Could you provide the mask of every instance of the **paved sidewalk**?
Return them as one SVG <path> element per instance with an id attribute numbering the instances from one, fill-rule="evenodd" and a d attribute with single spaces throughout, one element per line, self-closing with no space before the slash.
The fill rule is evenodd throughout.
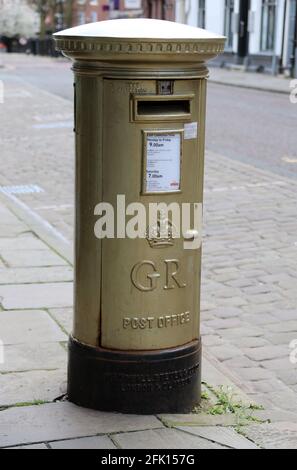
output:
<path id="1" fill-rule="evenodd" d="M 1 135 L 1 152 L 5 157 L 5 165 L 0 175 L 0 186 L 37 184 L 43 191 L 9 196 L 1 193 L 0 270 L 0 333 L 6 340 L 9 354 L 1 372 L 0 406 L 14 406 L 1 414 L 0 436 L 10 435 L 0 445 L 5 446 L 53 441 L 50 432 L 40 440 L 34 430 L 29 434 L 30 423 L 38 422 L 36 415 L 40 410 L 65 409 L 65 415 L 61 414 L 68 427 L 68 414 L 76 416 L 70 404 L 63 403 L 18 407 L 12 405 L 51 402 L 65 392 L 66 345 L 67 335 L 71 328 L 72 304 L 72 268 L 71 243 L 73 231 L 73 191 L 74 171 L 71 103 L 16 81 L 7 79 L 5 112 L 0 115 Z M 208 153 L 206 163 L 205 206 L 205 229 L 202 292 L 202 320 L 205 357 L 204 380 L 211 388 L 232 383 L 240 386 L 245 395 L 244 403 L 254 402 L 264 405 L 266 411 L 257 411 L 253 415 L 263 420 L 270 419 L 272 423 L 251 425 L 250 421 L 243 432 L 263 447 L 297 447 L 296 431 L 297 423 L 296 399 L 297 389 L 297 367 L 289 359 L 291 342 L 297 338 L 296 281 L 297 250 L 296 189 L 294 182 L 234 161 L 219 155 Z M 158 424 L 183 428 L 185 424 L 210 426 L 214 424 L 236 426 L 239 422 L 228 414 L 220 419 L 201 413 L 187 417 L 158 417 Z M 75 431 L 76 435 L 61 432 L 57 440 L 129 431 L 123 424 L 121 430 L 112 427 Z M 18 422 L 28 421 L 28 427 L 16 437 L 5 429 L 16 427 Z M 54 423 L 45 421 L 47 431 Z M 151 429 L 146 425 L 133 431 Z M 12 133 L 11 122 L 15 125 Z"/>
<path id="2" fill-rule="evenodd" d="M 274 76 L 262 73 L 257 73 L 226 69 L 217 67 L 211 67 L 210 72 L 210 82 L 213 83 L 233 86 L 250 89 L 253 89 L 261 91 L 266 91 L 285 94 L 289 95 L 291 91 L 290 84 L 292 79 L 281 76 Z"/>
<path id="3" fill-rule="evenodd" d="M 206 161 L 205 208 L 205 230 L 202 301 L 203 312 L 204 342 L 215 356 L 243 380 L 247 391 L 254 394 L 265 404 L 268 398 L 277 407 L 287 410 L 295 410 L 297 381 L 296 367 L 289 360 L 289 345 L 297 336 L 296 284 L 297 280 L 296 222 L 296 190 L 294 182 L 208 152 Z M 42 218 L 50 223 L 65 239 L 63 254 L 71 252 L 69 245 L 73 237 L 74 189 L 74 155 L 72 127 L 72 105 L 67 101 L 36 89 L 11 80 L 6 83 L 5 113 L 1 115 L 1 149 L 5 157 L 5 174 L 0 174 L 0 185 L 38 185 L 42 191 L 16 195 L 18 200 L 25 204 Z M 14 121 L 13 133 L 10 125 Z"/>
<path id="4" fill-rule="evenodd" d="M 257 448 L 255 444 L 237 432 L 236 427 L 241 425 L 249 432 L 253 423 L 249 400 L 226 375 L 215 366 L 209 358 L 204 360 L 204 381 L 208 383 L 204 388 L 204 404 L 197 414 L 182 416 L 129 416 L 96 412 L 79 408 L 63 400 L 66 390 L 67 335 L 71 332 L 72 318 L 72 268 L 60 239 L 54 238 L 51 227 L 40 226 L 39 233 L 49 232 L 46 238 L 50 241 L 51 247 L 33 232 L 27 212 L 23 212 L 14 200 L 2 193 L 0 205 L 1 228 L 0 237 L 0 336 L 4 349 L 4 361 L 0 365 L 0 448 L 62 449 L 69 448 L 123 449 L 132 448 L 155 449 L 184 449 Z M 208 413 L 220 398 L 218 385 L 224 385 L 226 391 L 231 386 L 234 402 L 241 403 L 237 413 L 218 415 Z M 33 217 L 31 221 L 36 229 L 37 222 Z M 19 213 L 18 218 L 13 212 Z"/>
<path id="5" fill-rule="evenodd" d="M 296 217 L 296 191 L 294 183 L 255 169 L 246 165 L 233 162 L 219 155 L 208 155 L 205 201 L 206 209 L 202 296 L 204 342 L 219 361 L 229 368 L 241 378 L 244 388 L 261 404 L 296 413 L 297 367 L 290 360 L 290 343 L 297 338 L 296 283 L 297 242 L 296 237 L 297 222 Z"/>
<path id="6" fill-rule="evenodd" d="M 0 193 L 0 215 L 2 223 L 0 237 L 0 335 L 4 348 L 4 361 L 0 365 L 0 448 L 49 449 L 89 448 L 104 449 L 241 449 L 296 447 L 297 420 L 295 415 L 270 409 L 259 411 L 249 398 L 236 384 L 236 378 L 214 358 L 206 347 L 203 365 L 204 398 L 201 407 L 189 415 L 135 416 L 103 413 L 79 408 L 69 403 L 63 398 L 66 392 L 66 342 L 72 323 L 72 267 L 60 238 L 55 238 L 52 228 L 43 226 L 37 229 L 43 238 L 38 237 L 32 230 L 37 228 L 37 221 L 5 194 Z"/>

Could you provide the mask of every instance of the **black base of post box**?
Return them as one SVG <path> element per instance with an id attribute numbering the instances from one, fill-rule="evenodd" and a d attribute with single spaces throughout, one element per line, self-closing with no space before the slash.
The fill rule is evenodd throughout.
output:
<path id="1" fill-rule="evenodd" d="M 86 346 L 71 338 L 69 344 L 68 389 L 68 397 L 70 401 L 80 406 L 105 411 L 139 414 L 188 413 L 201 401 L 201 342 L 197 341 L 185 346 L 170 350 L 136 353 L 116 351 L 110 351 Z"/>

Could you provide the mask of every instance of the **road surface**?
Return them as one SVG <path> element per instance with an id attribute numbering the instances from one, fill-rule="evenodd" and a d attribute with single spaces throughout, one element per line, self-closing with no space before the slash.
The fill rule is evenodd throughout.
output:
<path id="1" fill-rule="evenodd" d="M 217 153 L 290 178 L 297 178 L 297 139 L 296 135 L 297 123 L 297 106 L 290 103 L 289 96 L 283 94 L 259 91 L 209 83 L 207 118 L 207 130 L 206 145 L 208 149 Z M 64 59 L 54 59 L 34 57 L 20 56 L 14 58 L 10 72 L 11 78 L 17 78 L 49 92 L 69 100 L 73 99 L 71 63 Z"/>

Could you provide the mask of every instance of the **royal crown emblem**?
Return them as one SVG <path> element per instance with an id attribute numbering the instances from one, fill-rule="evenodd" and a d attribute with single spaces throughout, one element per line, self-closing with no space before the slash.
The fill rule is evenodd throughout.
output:
<path id="1" fill-rule="evenodd" d="M 174 246 L 175 232 L 174 226 L 170 220 L 165 218 L 161 218 L 157 220 L 157 224 L 147 229 L 146 237 L 151 248 L 155 249 L 162 248 L 166 248 Z"/>

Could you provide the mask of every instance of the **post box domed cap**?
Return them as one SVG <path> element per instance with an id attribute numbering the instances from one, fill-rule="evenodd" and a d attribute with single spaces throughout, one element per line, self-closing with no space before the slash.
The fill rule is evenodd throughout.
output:
<path id="1" fill-rule="evenodd" d="M 137 54 L 153 55 L 160 54 L 164 55 L 169 54 L 174 55 L 186 53 L 195 55 L 200 54 L 206 59 L 214 57 L 223 52 L 225 43 L 225 37 L 195 27 L 169 21 L 149 19 L 118 19 L 86 24 L 65 30 L 53 35 L 58 49 L 71 57 L 83 58 L 87 56 L 118 55 Z"/>
<path id="2" fill-rule="evenodd" d="M 196 39 L 200 40 L 211 39 L 226 39 L 223 37 L 202 29 L 170 21 L 149 19 L 118 19 L 86 24 L 68 29 L 54 34 L 55 37 L 77 37 L 81 38 L 85 37 L 96 38 L 115 38 L 138 39 Z"/>

